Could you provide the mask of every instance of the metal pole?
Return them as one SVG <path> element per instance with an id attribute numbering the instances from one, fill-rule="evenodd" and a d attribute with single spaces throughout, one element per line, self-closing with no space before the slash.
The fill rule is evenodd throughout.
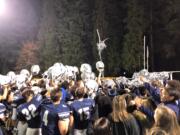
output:
<path id="1" fill-rule="evenodd" d="M 149 69 L 149 49 L 147 45 L 147 72 Z"/>
<path id="2" fill-rule="evenodd" d="M 170 72 L 170 80 L 173 80 L 173 72 Z"/>
<path id="3" fill-rule="evenodd" d="M 146 51 L 145 46 L 145 34 L 144 36 L 144 70 L 145 68 L 145 64 L 146 66 L 145 59 L 146 59 L 145 56 L 145 49 Z"/>

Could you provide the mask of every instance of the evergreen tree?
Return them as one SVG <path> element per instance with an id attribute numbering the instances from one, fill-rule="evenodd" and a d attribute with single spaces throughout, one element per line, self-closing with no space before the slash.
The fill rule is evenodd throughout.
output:
<path id="1" fill-rule="evenodd" d="M 128 4 L 127 11 L 128 11 L 127 16 L 127 20 L 126 18 L 127 24 L 127 32 L 125 35 L 124 40 L 122 54 L 122 58 L 121 56 L 123 68 L 131 72 L 142 69 L 143 67 L 143 41 L 144 29 L 145 27 L 143 21 L 143 13 L 139 4 L 139 1 L 137 0 L 128 0 Z"/>
<path id="2" fill-rule="evenodd" d="M 124 21 L 123 21 L 126 14 L 126 1 L 124 0 L 97 0 L 99 1 L 95 1 L 94 24 L 94 48 L 93 50 L 96 62 L 98 60 L 99 60 L 97 53 L 98 55 L 98 53 L 96 45 L 96 42 L 98 42 L 97 33 L 96 34 L 96 29 L 100 29 L 99 30 L 101 37 L 102 40 L 106 38 L 110 38 L 105 42 L 107 46 L 107 48 L 103 51 L 102 56 L 103 61 L 105 64 L 105 75 L 118 75 L 121 65 L 120 54 L 121 54 L 122 46 L 121 47 L 124 31 L 124 25 L 125 27 Z"/>
<path id="3" fill-rule="evenodd" d="M 106 51 L 105 49 L 106 59 L 106 68 L 109 75 L 118 76 L 120 75 L 122 64 L 120 63 L 124 60 L 120 58 L 122 51 L 122 47 L 123 37 L 125 33 L 126 28 L 125 30 L 126 25 L 124 21 L 125 18 L 127 13 L 127 5 L 126 0 L 108 0 L 106 6 L 106 19 L 108 23 L 108 27 L 107 28 L 109 40 L 107 41 L 108 45 Z"/>
<path id="4" fill-rule="evenodd" d="M 151 52 L 151 57 L 154 57 L 152 62 L 155 66 L 154 65 L 154 70 L 173 70 L 178 69 L 175 67 L 178 67 L 177 64 L 176 58 L 178 54 L 178 50 L 176 46 L 179 38 L 177 38 L 179 32 L 178 31 L 180 25 L 179 24 L 179 19 L 180 12 L 178 12 L 178 8 L 179 2 L 176 0 L 161 0 L 157 1 L 153 0 L 150 4 L 152 5 L 151 8 L 152 12 L 151 13 L 152 18 L 151 23 L 152 30 L 150 34 L 152 35 L 153 39 L 152 38 L 153 45 L 151 49 L 153 52 L 152 54 Z"/>
<path id="5" fill-rule="evenodd" d="M 39 53 L 40 55 L 40 63 L 42 67 L 42 69 L 46 69 L 52 65 L 54 63 L 58 61 L 60 61 L 60 56 L 59 51 L 60 49 L 57 38 L 57 18 L 55 10 L 55 5 L 54 0 L 45 0 L 47 1 L 43 1 L 42 14 L 42 15 L 39 32 L 38 35 L 38 43 L 40 47 Z"/>
<path id="6" fill-rule="evenodd" d="M 89 21 L 89 9 L 88 5 L 89 1 L 87 0 L 73 0 L 69 1 L 63 0 L 57 0 L 56 3 L 56 11 L 58 14 L 58 26 L 57 28 L 58 32 L 57 37 L 61 47 L 62 62 L 65 64 L 72 65 L 74 65 L 81 66 L 79 65 L 85 62 L 91 62 L 90 59 L 89 54 L 91 54 L 90 41 L 91 38 L 89 32 L 91 28 L 87 25 L 90 25 L 88 21 Z"/>

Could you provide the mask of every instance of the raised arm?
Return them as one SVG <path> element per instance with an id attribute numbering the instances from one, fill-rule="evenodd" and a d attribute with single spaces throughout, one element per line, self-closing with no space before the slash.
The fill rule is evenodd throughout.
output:
<path id="1" fill-rule="evenodd" d="M 3 100 L 5 100 L 7 97 L 8 92 L 9 88 L 9 86 L 8 85 L 4 85 L 3 87 L 4 93 L 3 91 L 3 95 L 0 95 L 0 101 Z"/>

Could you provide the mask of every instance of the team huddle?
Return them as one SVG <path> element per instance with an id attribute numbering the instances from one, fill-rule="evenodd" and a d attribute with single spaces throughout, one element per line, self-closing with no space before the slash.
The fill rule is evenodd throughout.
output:
<path id="1" fill-rule="evenodd" d="M 80 88 L 79 87 L 76 91 L 76 97 L 80 100 L 75 100 L 74 102 L 67 104 L 65 100 L 63 102 L 62 97 L 62 93 L 61 88 L 57 87 L 58 88 L 54 88 L 49 92 L 45 90 L 43 93 L 39 93 L 35 95 L 33 91 L 32 92 L 31 87 L 25 87 L 22 91 L 21 95 L 12 102 L 13 106 L 13 109 L 16 110 L 13 115 L 17 115 L 18 125 L 17 124 L 19 134 L 36 135 L 40 135 L 42 131 L 42 135 L 56 135 L 60 134 L 64 135 L 68 133 L 70 129 L 72 129 L 74 123 L 74 129 L 86 129 L 89 123 L 90 118 L 95 106 L 94 100 L 90 99 L 83 99 L 84 94 L 84 89 Z M 4 107 L 0 110 L 5 112 L 5 111 Z M 4 106 L 3 104 L 0 106 Z"/>
<path id="2" fill-rule="evenodd" d="M 11 76 L 11 81 L 4 81 L 8 78 L 1 80 L 2 83 L 1 88 L 2 93 L 0 97 L 1 99 L 0 110 L 2 117 L 1 119 L 2 123 L 1 134 L 7 134 L 30 135 L 63 135 L 70 134 L 74 132 L 79 132 L 83 129 L 87 129 L 88 127 L 95 109 L 95 103 L 93 99 L 89 98 L 84 98 L 87 91 L 84 86 L 82 88 L 83 81 L 76 82 L 71 75 L 71 80 L 56 81 L 51 79 L 44 78 L 39 72 L 39 67 L 35 64 L 35 71 L 31 77 L 24 79 L 20 78 L 19 81 L 16 77 L 16 83 L 11 83 L 13 77 Z M 26 76 L 30 74 L 25 70 L 21 71 L 21 75 L 23 74 Z M 6 124 L 7 118 L 10 124 Z M 73 88 L 73 92 L 69 91 Z M 48 84 L 46 83 L 48 79 Z M 2 84 L 5 82 L 7 84 Z"/>
<path id="3" fill-rule="evenodd" d="M 152 81 L 147 72 L 143 71 L 138 75 L 136 74 L 133 80 L 130 81 L 123 77 L 102 79 L 104 64 L 100 62 L 96 66 L 100 76 L 96 77 L 88 64 L 83 64 L 80 69 L 81 73 L 81 78 L 78 74 L 78 69 L 75 67 L 66 67 L 61 64 L 56 64 L 40 75 L 40 69 L 38 65 L 33 66 L 30 73 L 26 70 L 22 70 L 17 76 L 11 72 L 6 77 L 4 76 L 0 77 L 0 82 L 1 86 L 0 91 L 0 135 L 97 135 L 101 134 L 108 135 L 145 135 L 151 133 L 146 131 L 154 131 L 154 129 L 162 130 L 162 133 L 169 132 L 169 135 L 176 135 L 179 131 L 178 119 L 180 123 L 180 82 L 176 80 L 168 80 L 166 73 L 156 74 L 152 75 L 153 79 L 157 76 L 156 80 Z M 171 120 L 173 124 L 168 124 L 164 126 L 163 123 L 171 123 Z M 172 127 L 173 131 L 170 130 L 172 125 L 178 127 Z"/>

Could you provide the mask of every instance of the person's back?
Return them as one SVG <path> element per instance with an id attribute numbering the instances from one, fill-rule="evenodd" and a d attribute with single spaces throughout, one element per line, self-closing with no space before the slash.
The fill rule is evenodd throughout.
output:
<path id="1" fill-rule="evenodd" d="M 62 103 L 61 103 L 57 105 L 52 104 L 54 103 L 49 103 L 45 105 L 44 105 L 41 110 L 42 129 L 42 134 L 45 135 L 60 135 L 60 132 L 58 126 L 58 121 L 61 120 L 69 119 L 70 114 L 70 110 L 68 106 L 66 104 Z"/>
<path id="2" fill-rule="evenodd" d="M 110 117 L 111 124 L 113 133 L 113 135 L 140 135 L 140 129 L 138 124 L 135 118 L 134 117 L 134 116 L 127 112 L 126 107 L 127 107 L 126 103 L 127 105 L 125 98 L 127 96 L 123 95 L 121 96 L 115 96 L 113 100 L 112 107 L 113 105 L 113 111 Z"/>
<path id="3" fill-rule="evenodd" d="M 98 113 L 99 117 L 107 117 L 112 111 L 112 102 L 110 98 L 108 96 L 104 95 L 100 94 L 102 95 L 98 95 L 95 99 L 96 103 L 98 107 Z"/>
<path id="4" fill-rule="evenodd" d="M 19 121 L 23 123 L 26 122 L 28 126 L 26 131 L 26 135 L 39 135 L 40 133 L 41 122 L 40 121 L 40 106 L 42 102 L 42 96 L 40 95 L 34 95 L 34 93 L 31 89 L 27 87 L 23 92 L 22 95 L 26 100 L 26 103 L 20 105 L 17 109 L 17 117 Z M 18 127 L 19 129 L 22 125 L 23 128 L 23 124 L 20 124 L 20 127 Z"/>
<path id="5" fill-rule="evenodd" d="M 70 105 L 73 112 L 74 120 L 74 135 L 85 135 L 88 133 L 86 132 L 91 133 L 91 126 L 89 125 L 92 125 L 92 119 L 95 112 L 95 103 L 93 99 L 85 98 L 84 97 L 85 93 L 85 89 L 83 87 L 81 88 L 77 88 L 76 93 L 75 91 L 77 99 L 78 100 L 76 100 Z"/>
<path id="6" fill-rule="evenodd" d="M 75 100 L 71 105 L 72 110 L 73 108 L 74 121 L 75 119 L 74 123 L 75 129 L 86 129 L 88 125 L 88 123 L 91 117 L 91 114 L 94 108 L 94 100 L 85 98 L 86 99 L 79 100 Z"/>
<path id="7" fill-rule="evenodd" d="M 38 110 L 39 112 L 38 108 L 39 109 L 41 102 L 39 101 L 43 98 L 39 95 L 34 97 L 33 98 L 30 102 L 28 102 L 23 104 L 18 107 L 18 110 L 17 108 L 19 118 L 21 119 L 21 117 L 24 117 L 28 124 L 28 127 L 31 128 L 40 128 L 41 123 L 40 122 L 40 116 Z"/>
<path id="8" fill-rule="evenodd" d="M 62 101 L 61 102 L 61 98 L 62 94 L 60 90 L 59 92 L 59 89 L 54 89 L 56 90 L 52 90 L 50 94 L 51 96 L 51 100 L 49 100 L 47 99 L 44 103 L 41 108 L 41 113 L 42 131 L 42 135 L 63 135 L 67 134 L 68 131 L 71 127 L 70 123 L 72 122 L 70 117 L 72 117 L 71 114 L 71 112 L 69 106 L 67 106 L 67 104 Z"/>
<path id="9" fill-rule="evenodd" d="M 111 126 L 113 134 L 114 135 L 138 135 L 140 134 L 140 130 L 137 122 L 135 118 L 132 116 L 132 117 L 123 122 L 123 121 L 116 122 L 112 121 L 111 122 Z"/>
<path id="10" fill-rule="evenodd" d="M 52 102 L 50 102 L 42 106 L 41 110 L 41 114 L 42 128 L 42 134 L 47 135 L 54 135 L 55 131 L 56 133 L 55 129 L 58 129 L 58 125 L 56 124 L 58 120 L 58 118 L 55 112 L 55 110 L 54 106 Z"/>

